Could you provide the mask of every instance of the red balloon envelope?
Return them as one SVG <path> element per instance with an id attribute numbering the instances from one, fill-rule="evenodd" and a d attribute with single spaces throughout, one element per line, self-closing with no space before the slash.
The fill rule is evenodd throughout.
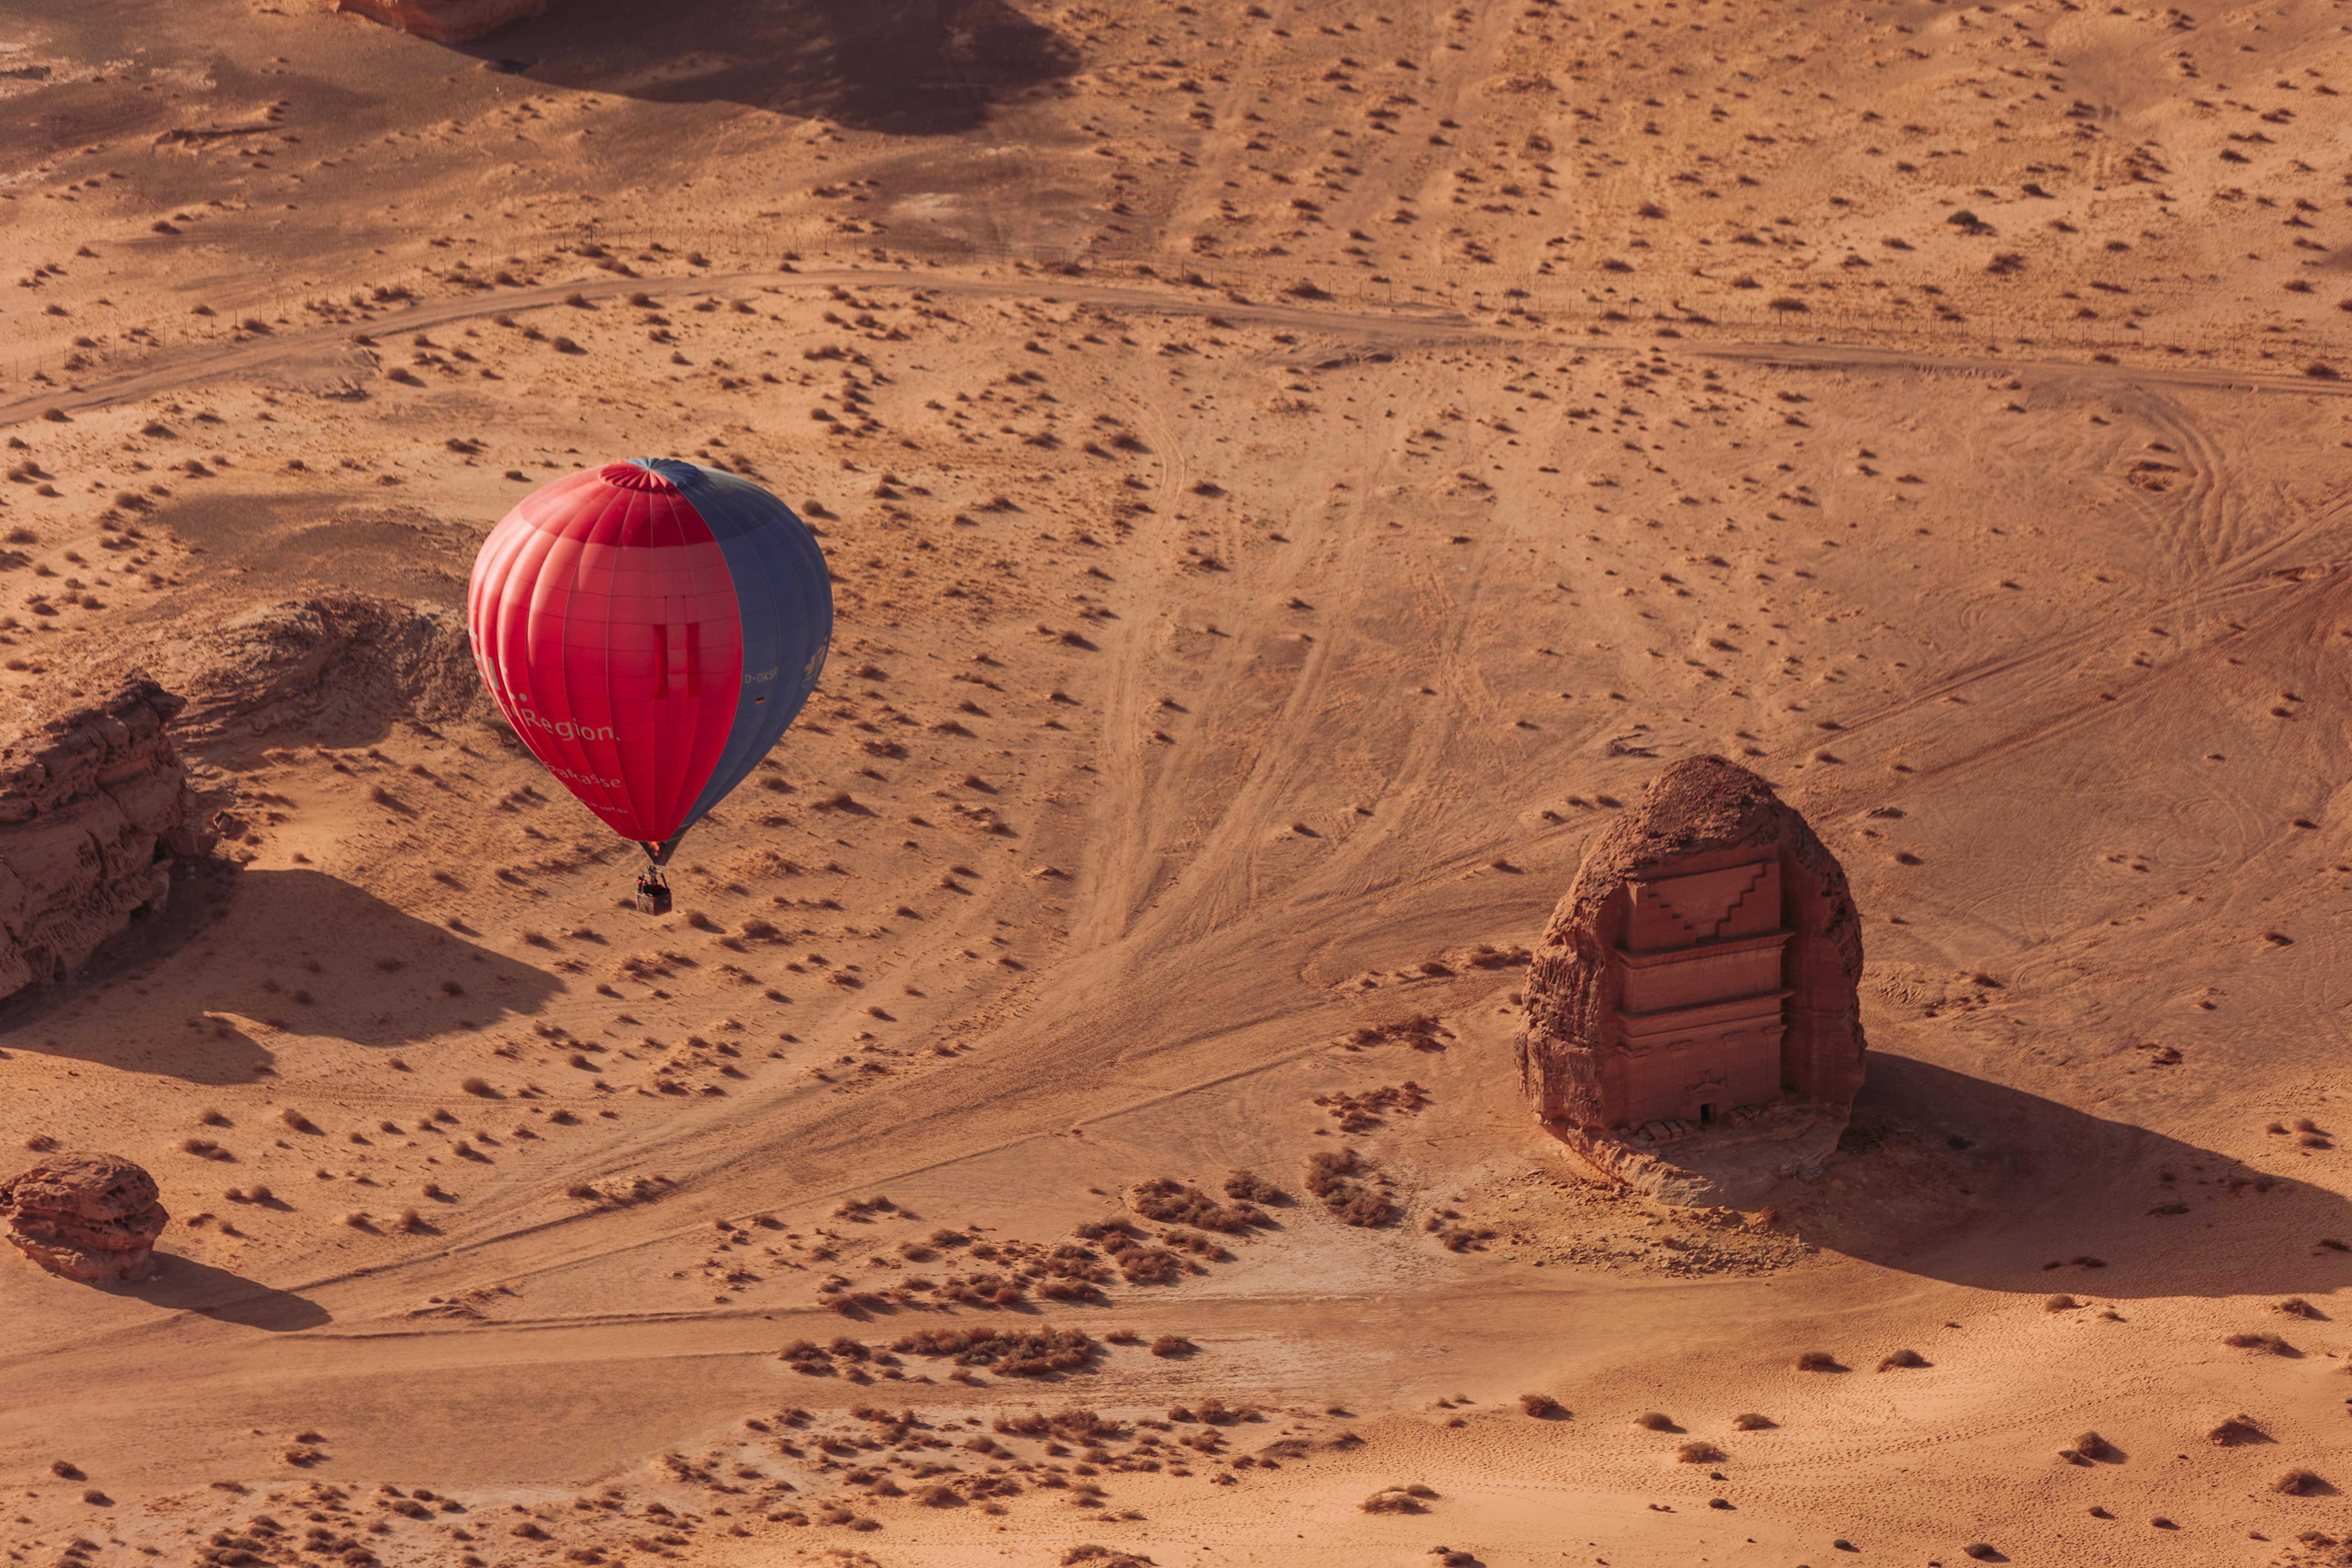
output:
<path id="1" fill-rule="evenodd" d="M 781 738 L 814 687 L 828 652 L 833 610 L 827 563 L 812 533 L 782 501 L 740 477 L 677 459 L 637 459 L 570 476 L 530 494 L 488 534 L 469 581 L 468 615 L 475 657 L 496 703 L 530 752 L 604 824 L 665 862 L 679 836 L 736 786 Z"/>

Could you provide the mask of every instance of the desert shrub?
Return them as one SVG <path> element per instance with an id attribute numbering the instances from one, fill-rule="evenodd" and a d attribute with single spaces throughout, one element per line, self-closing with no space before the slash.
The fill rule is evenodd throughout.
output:
<path id="1" fill-rule="evenodd" d="M 1845 1370 L 1830 1352 L 1810 1351 L 1799 1354 L 1792 1364 L 1794 1369 L 1802 1372 L 1836 1372 Z"/>
<path id="2" fill-rule="evenodd" d="M 2268 1441 L 2267 1435 L 2252 1417 L 2241 1414 L 2221 1421 L 2207 1433 L 2207 1440 L 2216 1446 L 2233 1447 Z"/>
<path id="3" fill-rule="evenodd" d="M 1655 1432 L 1675 1432 L 1682 1430 L 1671 1417 L 1663 1413 L 1652 1411 L 1642 1413 L 1633 1418 L 1633 1424 L 1638 1427 Z"/>
<path id="4" fill-rule="evenodd" d="M 981 1368 L 1003 1375 L 1035 1376 L 1050 1373 L 1086 1369 L 1099 1352 L 1097 1342 L 1081 1330 L 1044 1328 L 985 1327 L 930 1330 L 901 1338 L 891 1345 L 892 1351 L 931 1358 L 950 1358 L 958 1367 Z"/>
<path id="5" fill-rule="evenodd" d="M 1498 1233 L 1490 1227 L 1443 1223 L 1433 1215 L 1425 1226 L 1441 1245 L 1451 1252 L 1461 1253 L 1471 1249 L 1478 1244 L 1495 1238 Z"/>
<path id="6" fill-rule="evenodd" d="M 1332 1151 L 1318 1152 L 1308 1162 L 1306 1185 L 1310 1194 L 1319 1198 L 1326 1197 L 1342 1184 L 1346 1178 L 1369 1172 L 1370 1168 L 1351 1148 L 1342 1148 Z"/>
<path id="7" fill-rule="evenodd" d="M 1053 1432 L 1072 1442 L 1094 1445 L 1118 1439 L 1125 1436 L 1125 1429 L 1117 1422 L 1086 1407 L 1073 1407 L 1055 1414 L 1047 1418 Z"/>
<path id="8" fill-rule="evenodd" d="M 1377 1514 L 1417 1514 L 1426 1511 L 1425 1502 L 1439 1496 L 1433 1489 L 1424 1485 L 1412 1484 L 1386 1487 L 1367 1497 L 1359 1506 L 1363 1512 Z"/>
<path id="9" fill-rule="evenodd" d="M 2046 1311 L 2054 1312 L 2079 1309 L 2084 1304 L 2072 1296 L 2061 1293 L 2044 1299 L 2043 1307 Z"/>
<path id="10" fill-rule="evenodd" d="M 1964 1554 L 1973 1559 L 1980 1561 L 2000 1561 L 2001 1553 L 1990 1544 L 1983 1542 L 1974 1542 L 1963 1548 Z"/>
<path id="11" fill-rule="evenodd" d="M 1351 1226 L 1372 1227 L 1391 1223 L 1399 1212 L 1394 1203 L 1383 1194 L 1354 1178 L 1375 1178 L 1379 1173 L 1349 1148 L 1316 1152 L 1308 1163 L 1306 1185 L 1334 1216 Z"/>
<path id="12" fill-rule="evenodd" d="M 828 1375 L 833 1370 L 831 1359 L 826 1352 L 814 1342 L 806 1339 L 799 1339 L 787 1343 L 779 1352 L 779 1358 L 803 1375 Z"/>
<path id="13" fill-rule="evenodd" d="M 1266 1217 L 1251 1204 L 1223 1205 L 1199 1189 L 1164 1177 L 1140 1183 L 1131 1191 L 1130 1205 L 1141 1215 L 1164 1224 L 1190 1226 L 1223 1234 L 1238 1234 L 1265 1222 Z"/>
<path id="14" fill-rule="evenodd" d="M 1901 1349 L 1888 1354 L 1878 1363 L 1877 1369 L 1881 1373 L 1895 1369 L 1925 1367 L 1931 1364 L 1919 1352 L 1910 1349 Z"/>
<path id="15" fill-rule="evenodd" d="M 1730 1424 L 1735 1431 L 1751 1431 L 1773 1428 L 1777 1424 L 1768 1416 L 1755 1413 L 1743 1413 L 1734 1416 Z"/>
<path id="16" fill-rule="evenodd" d="M 2305 1299 L 2295 1296 L 2276 1303 L 2273 1310 L 2283 1314 L 2310 1320 L 2324 1320 L 2326 1315 Z"/>
<path id="17" fill-rule="evenodd" d="M 2293 1353 L 2293 1347 L 2279 1335 L 2264 1332 L 2237 1332 L 2224 1336 L 2221 1342 L 2229 1347 L 2252 1350 L 2266 1354 L 2284 1355 Z"/>
<path id="18" fill-rule="evenodd" d="M 1154 1285 L 1173 1283 L 1181 1278 L 1183 1271 L 1182 1262 L 1175 1253 L 1165 1248 L 1136 1246 L 1129 1247 L 1114 1255 L 1123 1278 L 1131 1284 Z"/>
<path id="19" fill-rule="evenodd" d="M 1539 1419 L 1551 1419 L 1565 1416 L 1568 1413 L 1554 1397 L 1539 1393 L 1524 1393 L 1517 1398 L 1524 1415 Z"/>
<path id="20" fill-rule="evenodd" d="M 2294 1468 L 2282 1472 L 2270 1485 L 2273 1492 L 2290 1496 L 2305 1496 L 2319 1494 L 2326 1489 L 2326 1483 L 2314 1472 L 2306 1468 Z"/>
<path id="21" fill-rule="evenodd" d="M 2111 1444 L 2095 1431 L 2084 1431 L 2074 1440 L 2074 1449 L 2087 1458 L 2096 1459 L 2107 1457 L 2114 1452 Z"/>
<path id="22" fill-rule="evenodd" d="M 1288 1196 L 1280 1188 L 1248 1171 L 1235 1170 L 1226 1174 L 1222 1187 L 1228 1197 L 1245 1202 L 1271 1205 L 1279 1205 L 1288 1202 Z"/>
<path id="23" fill-rule="evenodd" d="M 1183 1336 L 1171 1334 L 1157 1337 L 1149 1347 L 1152 1355 L 1161 1358 L 1175 1358 L 1192 1354 L 1199 1349 L 1195 1343 Z"/>
<path id="24" fill-rule="evenodd" d="M 1711 1464 L 1722 1462 L 1727 1457 L 1725 1451 L 1712 1442 L 1701 1439 L 1681 1445 L 1676 1451 L 1677 1462 L 1687 1464 Z"/>

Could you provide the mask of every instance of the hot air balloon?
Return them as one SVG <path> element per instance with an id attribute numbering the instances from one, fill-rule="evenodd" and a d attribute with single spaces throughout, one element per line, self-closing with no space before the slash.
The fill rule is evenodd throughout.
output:
<path id="1" fill-rule="evenodd" d="M 477 664 L 499 708 L 530 752 L 606 826 L 645 848 L 648 863 L 638 885 L 641 905 L 660 913 L 669 905 L 664 868 L 684 833 L 741 782 L 787 730 L 818 680 L 828 649 L 834 615 L 827 563 L 808 528 L 782 500 L 738 476 L 674 458 L 617 462 L 555 480 L 527 496 L 491 531 L 478 554 L 468 587 L 468 622 Z"/>

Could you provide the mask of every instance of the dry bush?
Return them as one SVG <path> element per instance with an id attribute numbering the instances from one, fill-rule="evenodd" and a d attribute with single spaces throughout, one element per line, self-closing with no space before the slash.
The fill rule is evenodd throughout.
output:
<path id="1" fill-rule="evenodd" d="M 2045 1311 L 2055 1312 L 2079 1309 L 2084 1304 L 2072 1296 L 2061 1293 L 2047 1297 L 2042 1303 Z"/>
<path id="2" fill-rule="evenodd" d="M 2323 1479 L 2308 1468 L 2294 1468 L 2282 1472 L 2271 1484 L 2271 1489 L 2276 1493 L 2291 1496 L 2306 1496 L 2322 1494 L 2330 1489 Z"/>
<path id="3" fill-rule="evenodd" d="M 833 1369 L 830 1358 L 825 1351 L 813 1341 L 801 1339 L 790 1342 L 779 1352 L 779 1358 L 801 1374 L 815 1376 L 831 1374 Z"/>
<path id="4" fill-rule="evenodd" d="M 1036 1437 L 1045 1436 L 1051 1429 L 1051 1423 L 1042 1413 L 1030 1412 L 1018 1415 L 1000 1415 L 992 1421 L 992 1429 L 1000 1434 Z"/>
<path id="5" fill-rule="evenodd" d="M 1349 1148 L 1314 1153 L 1308 1163 L 1306 1184 L 1309 1193 L 1322 1201 L 1327 1209 L 1344 1223 L 1354 1226 L 1371 1227 L 1390 1223 L 1397 1214 L 1396 1205 L 1387 1196 L 1352 1179 L 1376 1177 L 1377 1170 Z"/>
<path id="6" fill-rule="evenodd" d="M 1361 1511 L 1375 1514 L 1419 1514 L 1426 1511 L 1425 1502 L 1439 1496 L 1434 1489 L 1424 1485 L 1412 1484 L 1385 1487 L 1368 1497 L 1359 1505 Z"/>
<path id="7" fill-rule="evenodd" d="M 1518 1402 L 1524 1414 L 1533 1418 L 1543 1419 L 1564 1418 L 1569 1413 L 1556 1399 L 1548 1394 L 1538 1393 L 1525 1393 L 1518 1396 Z"/>
<path id="8" fill-rule="evenodd" d="M 1325 1108 L 1329 1115 L 1339 1121 L 1341 1132 L 1351 1134 L 1369 1131 L 1384 1125 L 1385 1114 L 1393 1111 L 1411 1115 L 1424 1108 L 1433 1098 L 1429 1091 L 1410 1079 L 1402 1086 L 1381 1086 L 1359 1096 L 1339 1092 L 1315 1096 L 1310 1103 Z"/>
<path id="9" fill-rule="evenodd" d="M 1794 1370 L 1804 1372 L 1841 1372 L 1846 1370 L 1830 1352 L 1810 1351 L 1799 1354 L 1792 1364 Z"/>
<path id="10" fill-rule="evenodd" d="M 1983 1561 L 2000 1561 L 2003 1555 L 1992 1545 L 1983 1542 L 1974 1542 L 1963 1548 L 1964 1554 L 1975 1560 Z"/>
<path id="11" fill-rule="evenodd" d="M 1130 1206 L 1147 1218 L 1165 1224 L 1187 1225 L 1223 1234 L 1238 1234 L 1268 1221 L 1264 1214 L 1250 1204 L 1223 1205 L 1198 1189 L 1162 1176 L 1139 1184 L 1131 1191 Z"/>
<path id="12" fill-rule="evenodd" d="M 298 1132 L 315 1134 L 319 1132 L 319 1128 L 299 1110 L 291 1107 L 287 1107 L 281 1112 L 280 1120 L 286 1127 Z"/>
<path id="13" fill-rule="evenodd" d="M 70 1461 L 60 1458 L 52 1461 L 49 1467 L 51 1474 L 59 1479 L 68 1480 L 79 1480 L 87 1479 L 85 1472 Z"/>
<path id="14" fill-rule="evenodd" d="M 1270 1205 L 1280 1205 L 1289 1202 L 1288 1195 L 1281 1189 L 1254 1173 L 1244 1170 L 1235 1170 L 1226 1174 L 1222 1187 L 1228 1197 L 1244 1202 Z"/>
<path id="15" fill-rule="evenodd" d="M 2225 1419 L 2207 1432 L 2207 1440 L 2216 1446 L 2233 1447 L 2270 1441 L 2268 1436 L 2253 1418 L 2242 1414 Z"/>
<path id="16" fill-rule="evenodd" d="M 2084 1431 L 2074 1441 L 2073 1449 L 2087 1458 L 2095 1459 L 2106 1458 L 2115 1452 L 2112 1446 L 2097 1431 Z"/>
<path id="17" fill-rule="evenodd" d="M 1882 1373 L 1895 1369 L 1926 1367 L 1931 1364 L 1919 1352 L 1910 1349 L 1901 1349 L 1888 1354 L 1877 1363 L 1877 1371 Z"/>
<path id="18" fill-rule="evenodd" d="M 1071 1442 L 1095 1446 L 1123 1438 L 1127 1430 L 1117 1422 L 1086 1407 L 1072 1407 L 1055 1414 L 1047 1418 L 1050 1426 L 1056 1434 Z"/>
<path id="19" fill-rule="evenodd" d="M 931 1330 L 904 1337 L 891 1344 L 892 1351 L 922 1356 L 951 1358 L 958 1367 L 984 1369 L 1004 1375 L 1035 1376 L 1055 1372 L 1086 1370 L 1100 1350 L 1091 1336 L 1076 1329 L 977 1327 L 964 1330 Z"/>
<path id="20" fill-rule="evenodd" d="M 1199 1347 L 1192 1342 L 1180 1335 L 1163 1335 L 1154 1340 L 1150 1348 L 1152 1356 L 1162 1358 L 1173 1358 L 1186 1356 L 1196 1352 Z"/>
<path id="21" fill-rule="evenodd" d="M 1778 1425 L 1771 1418 L 1758 1413 L 1743 1413 L 1733 1416 L 1730 1425 L 1734 1430 L 1746 1432 L 1773 1428 Z"/>
<path id="22" fill-rule="evenodd" d="M 2273 1310 L 2283 1314 L 2315 1321 L 2326 1321 L 2326 1315 L 2305 1299 L 2295 1296 L 2275 1303 Z"/>
<path id="23" fill-rule="evenodd" d="M 1664 1433 L 1678 1432 L 1683 1429 L 1669 1416 L 1663 1413 L 1654 1411 L 1642 1413 L 1633 1418 L 1633 1425 L 1646 1430 Z"/>
<path id="24" fill-rule="evenodd" d="M 2252 1350 L 2265 1354 L 2286 1355 L 2294 1353 L 2294 1348 L 2279 1335 L 2264 1332 L 2237 1332 L 2224 1336 L 2221 1342 L 2229 1347 Z"/>
<path id="25" fill-rule="evenodd" d="M 1432 1215 L 1424 1226 L 1442 1246 L 1451 1252 L 1463 1253 L 1500 1234 L 1492 1227 L 1474 1226 L 1444 1223 L 1437 1216 Z"/>
<path id="26" fill-rule="evenodd" d="M 1727 1457 L 1725 1451 L 1713 1442 L 1701 1439 L 1681 1445 L 1676 1451 L 1677 1462 L 1687 1464 L 1713 1464 L 1722 1462 Z"/>
<path id="27" fill-rule="evenodd" d="M 1131 1246 L 1112 1254 L 1125 1280 L 1131 1284 L 1156 1285 L 1174 1283 L 1182 1277 L 1183 1263 L 1174 1252 L 1160 1247 Z"/>
<path id="28" fill-rule="evenodd" d="M 1405 1043 L 1416 1049 L 1433 1052 L 1445 1049 L 1445 1040 L 1452 1037 L 1433 1016 L 1422 1014 L 1384 1024 L 1361 1026 L 1351 1032 L 1345 1043 L 1348 1048 L 1354 1049 L 1388 1043 Z"/>
<path id="29" fill-rule="evenodd" d="M 1060 1560 L 1065 1568 L 1084 1565 L 1087 1568 L 1150 1568 L 1153 1560 L 1149 1557 L 1088 1543 L 1072 1546 Z"/>

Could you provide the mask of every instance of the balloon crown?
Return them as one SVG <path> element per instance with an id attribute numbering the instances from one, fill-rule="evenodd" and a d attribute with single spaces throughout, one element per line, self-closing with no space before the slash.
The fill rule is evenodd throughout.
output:
<path id="1" fill-rule="evenodd" d="M 675 492 L 678 487 L 668 479 L 650 468 L 628 462 L 616 462 L 606 465 L 598 470 L 598 478 L 614 487 L 632 490 Z"/>

